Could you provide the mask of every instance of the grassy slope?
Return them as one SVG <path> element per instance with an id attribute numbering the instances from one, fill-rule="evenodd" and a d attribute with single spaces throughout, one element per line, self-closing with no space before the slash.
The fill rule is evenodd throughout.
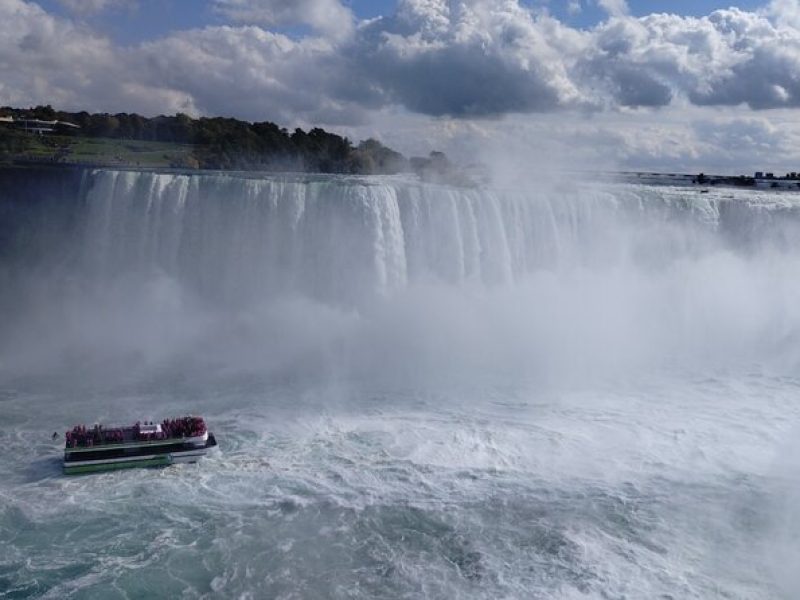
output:
<path id="1" fill-rule="evenodd" d="M 25 150 L 4 156 L 7 160 L 21 159 L 99 165 L 124 165 L 150 167 L 167 167 L 182 163 L 188 159 L 193 149 L 193 145 L 185 145 L 172 143 L 99 138 L 56 136 L 41 136 L 26 134 L 24 140 Z"/>

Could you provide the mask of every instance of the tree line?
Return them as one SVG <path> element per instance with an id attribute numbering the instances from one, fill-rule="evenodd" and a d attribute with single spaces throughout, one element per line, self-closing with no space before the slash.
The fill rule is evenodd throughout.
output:
<path id="1" fill-rule="evenodd" d="M 389 174 L 417 171 L 421 176 L 451 166 L 442 153 L 434 152 L 428 157 L 407 158 L 374 139 L 365 140 L 356 145 L 349 139 L 315 127 L 308 131 L 298 128 L 291 132 L 271 122 L 250 122 L 224 117 L 207 117 L 193 118 L 185 114 L 149 118 L 133 113 L 99 113 L 58 111 L 48 105 L 25 109 L 0 107 L 0 115 L 21 119 L 59 120 L 75 124 L 80 128 L 57 127 L 56 134 L 65 136 L 165 142 L 192 146 L 192 151 L 182 166 L 208 169 L 310 171 L 328 173 Z"/>

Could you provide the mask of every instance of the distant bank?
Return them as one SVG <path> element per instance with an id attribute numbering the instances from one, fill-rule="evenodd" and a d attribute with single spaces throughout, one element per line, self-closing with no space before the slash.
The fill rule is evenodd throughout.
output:
<path id="1" fill-rule="evenodd" d="M 355 144 L 347 138 L 316 128 L 305 131 L 299 128 L 291 132 L 271 122 L 252 123 L 235 119 L 219 117 L 194 119 L 184 114 L 147 118 L 137 114 L 121 113 L 117 114 L 57 111 L 48 105 L 28 109 L 0 107 L 0 162 L 9 163 L 63 164 L 104 167 L 159 168 L 258 171 L 293 171 L 350 174 L 383 174 L 416 173 L 424 179 L 459 182 L 458 171 L 442 152 L 433 151 L 426 157 L 406 157 L 373 138 Z"/>
<path id="2" fill-rule="evenodd" d="M 772 173 L 755 172 L 754 176 L 742 175 L 717 175 L 701 173 L 697 174 L 642 172 L 623 172 L 616 175 L 630 182 L 639 182 L 656 185 L 688 185 L 706 187 L 736 187 L 783 190 L 800 190 L 800 176 L 796 173 L 788 173 L 784 176 L 776 176 Z"/>

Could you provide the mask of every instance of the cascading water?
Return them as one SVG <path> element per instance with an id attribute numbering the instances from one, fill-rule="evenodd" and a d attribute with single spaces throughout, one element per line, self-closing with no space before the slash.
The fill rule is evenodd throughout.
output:
<path id="1" fill-rule="evenodd" d="M 564 190 L 500 192 L 458 189 L 383 178 L 276 178 L 255 179 L 218 175 L 194 176 L 148 173 L 103 171 L 92 174 L 86 199 L 85 261 L 105 277 L 115 273 L 157 269 L 206 295 L 220 297 L 223 301 L 260 299 L 291 291 L 310 295 L 324 302 L 358 304 L 367 296 L 387 293 L 423 281 L 493 284 L 510 284 L 537 270 L 589 262 L 635 260 L 658 252 L 665 261 L 703 250 L 699 239 L 708 234 L 726 237 L 734 249 L 749 250 L 753 243 L 789 243 L 796 250 L 800 205 L 775 203 L 766 197 L 743 201 L 718 195 L 688 200 L 683 190 L 634 187 L 600 190 L 568 188 Z M 790 235 L 780 230 L 788 221 L 795 226 Z"/>
<path id="2" fill-rule="evenodd" d="M 0 589 L 22 597 L 182 595 L 186 597 L 672 597 L 791 598 L 800 588 L 794 571 L 798 534 L 796 443 L 800 373 L 800 196 L 795 193 L 619 184 L 563 183 L 516 189 L 462 189 L 392 177 L 256 176 L 99 170 L 85 173 L 73 192 L 0 191 L 0 372 L 0 400 L 5 422 L 0 434 Z M 223 452 L 196 466 L 64 480 L 48 435 L 78 422 L 156 419 L 184 412 L 203 413 L 217 434 Z"/>

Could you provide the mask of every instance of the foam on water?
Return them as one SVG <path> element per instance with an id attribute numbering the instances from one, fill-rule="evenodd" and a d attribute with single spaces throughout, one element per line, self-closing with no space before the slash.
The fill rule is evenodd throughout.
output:
<path id="1" fill-rule="evenodd" d="M 793 598 L 800 589 L 793 567 L 799 535 L 797 446 L 800 374 L 800 204 L 794 194 L 619 185 L 533 190 L 459 190 L 391 178 L 243 177 L 99 171 L 89 175 L 75 206 L 78 228 L 64 225 L 43 257 L 7 254 L 2 306 L 14 306 L 17 321 L 0 325 L 0 592 L 12 597 L 85 598 L 186 597 Z M 220 452 L 198 465 L 64 479 L 49 434 L 79 421 L 124 421 L 162 417 L 189 411 L 205 415 L 220 441 Z"/>
<path id="2" fill-rule="evenodd" d="M 271 597 L 364 595 L 369 597 L 430 596 L 499 597 L 663 596 L 703 598 L 724 593 L 734 597 L 773 597 L 781 592 L 774 579 L 772 546 L 787 541 L 774 519 L 788 515 L 775 510 L 787 474 L 774 472 L 775 453 L 796 430 L 798 383 L 753 375 L 742 381 L 648 382 L 619 393 L 612 390 L 541 395 L 532 390 L 486 390 L 456 397 L 352 396 L 350 407 L 317 413 L 306 408 L 286 408 L 298 391 L 273 389 L 269 397 L 219 394 L 208 413 L 223 444 L 222 452 L 201 465 L 71 479 L 60 478 L 46 441 L 30 447 L 29 440 L 42 433 L 16 411 L 40 415 L 60 401 L 60 397 L 16 398 L 15 434 L 4 436 L 3 576 L 8 588 L 51 597 L 165 594 Z M 174 391 L 125 399 L 146 411 L 159 410 Z M 326 399 L 304 392 L 307 404 L 324 404 Z M 47 422 L 68 418 L 62 407 Z"/>

